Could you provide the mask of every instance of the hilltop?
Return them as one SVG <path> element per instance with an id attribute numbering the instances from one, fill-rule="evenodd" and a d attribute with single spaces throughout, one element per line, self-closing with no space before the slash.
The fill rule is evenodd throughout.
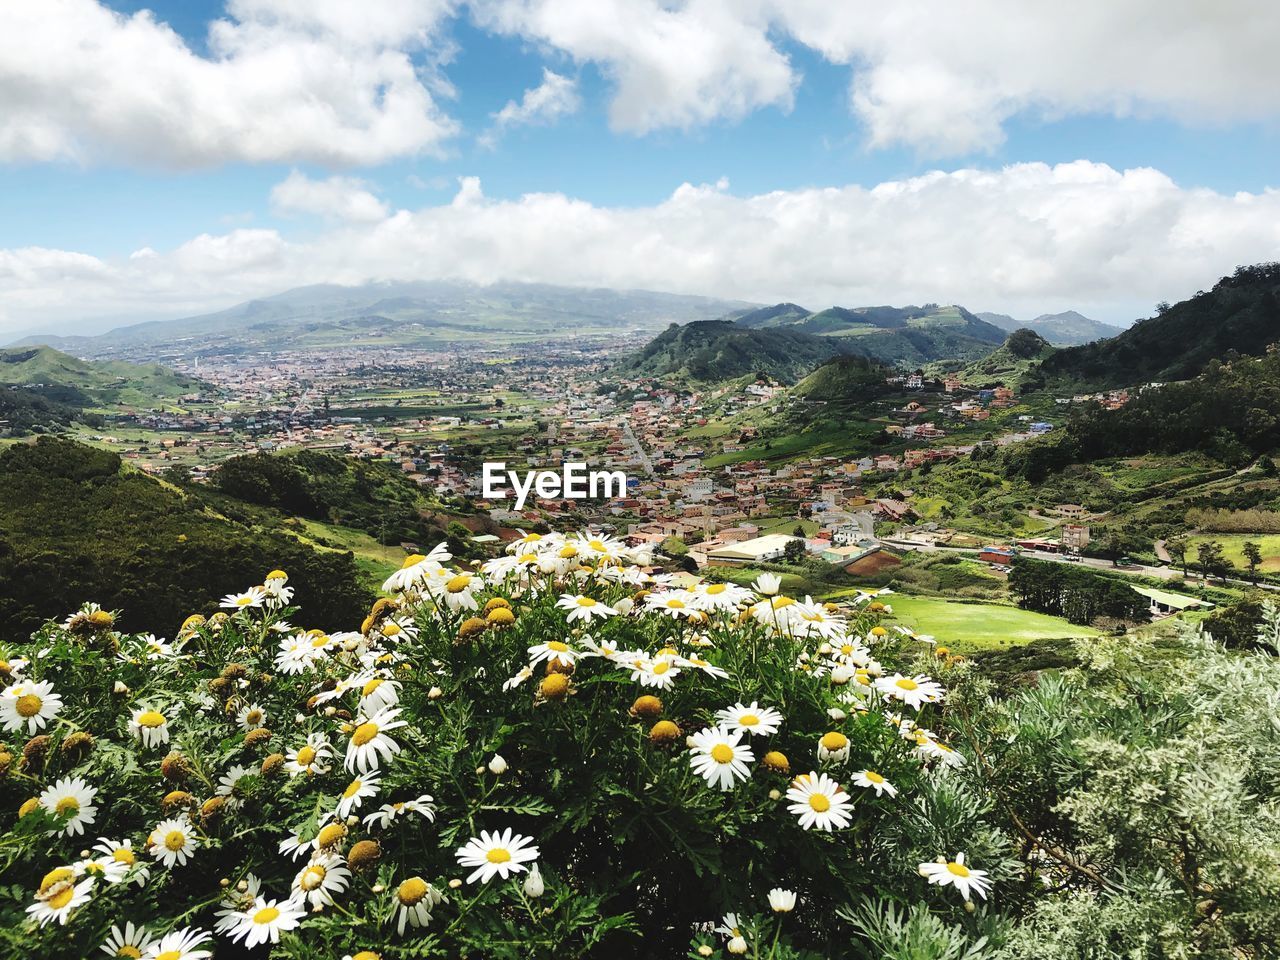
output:
<path id="1" fill-rule="evenodd" d="M 1014 386 L 1018 384 L 1041 363 L 1057 350 L 1043 337 L 1032 329 L 1022 328 L 1011 333 L 1004 343 L 989 355 L 966 366 L 957 375 L 961 381 L 967 384 L 981 387 L 999 385 Z"/>
<path id="2" fill-rule="evenodd" d="M 1076 346 L 1116 336 L 1122 332 L 1121 328 L 1093 320 L 1072 309 L 1064 312 L 1052 314 L 1042 314 L 1029 321 L 1019 321 L 1006 314 L 982 312 L 977 314 L 978 317 L 1010 333 L 1021 328 L 1033 330 L 1053 346 Z"/>
<path id="3" fill-rule="evenodd" d="M 1004 340 L 1005 332 L 958 305 L 878 306 L 851 308 L 836 306 L 812 313 L 793 303 L 781 303 L 737 316 L 739 324 L 759 329 L 783 329 L 815 335 L 840 342 L 839 353 L 855 353 L 894 365 L 914 368 L 929 362 L 943 360 L 973 360 L 985 355 Z"/>
<path id="4" fill-rule="evenodd" d="M 840 356 L 826 362 L 794 387 L 792 393 L 810 400 L 838 403 L 870 399 L 884 392 L 887 371 L 884 366 L 868 358 L 857 356 Z"/>
<path id="5" fill-rule="evenodd" d="M 729 320 L 694 321 L 683 326 L 672 324 L 641 350 L 615 367 L 617 373 L 688 381 L 695 383 L 714 383 L 751 375 L 766 375 L 785 383 L 795 383 L 824 361 L 845 351 L 841 342 L 789 329 L 751 329 Z"/>
<path id="6" fill-rule="evenodd" d="M 23 348 L 0 349 L 0 384 L 47 390 L 62 387 L 62 392 L 52 398 L 72 405 L 87 406 L 116 404 L 151 405 L 161 399 L 171 399 L 201 390 L 205 385 L 200 381 L 155 364 L 137 364 L 118 361 L 85 361 L 46 345 L 37 345 Z"/>
<path id="7" fill-rule="evenodd" d="M 409 283 L 370 283 L 358 286 L 318 285 L 298 288 L 206 315 L 131 325 L 92 337 L 43 338 L 44 342 L 90 357 L 120 356 L 146 349 L 152 353 L 242 353 L 260 349 L 297 350 L 355 345 L 413 345 L 426 347 L 469 342 L 515 342 L 536 340 L 572 331 L 581 336 L 657 331 L 669 323 L 720 317 L 753 306 L 745 302 L 656 292 L 577 288 L 507 282 L 488 285 L 444 281 Z"/>
<path id="8" fill-rule="evenodd" d="M 1142 320 L 1111 339 L 1084 346 L 1065 349 L 1046 359 L 1040 367 L 1046 378 L 1107 386 L 1135 385 L 1153 381 L 1185 380 L 1198 375 L 1212 359 L 1229 359 L 1233 355 L 1262 356 L 1270 344 L 1280 341 L 1280 264 L 1271 263 L 1239 268 L 1232 276 L 1221 279 L 1213 288 L 1174 305 L 1162 304 L 1156 315 Z"/>

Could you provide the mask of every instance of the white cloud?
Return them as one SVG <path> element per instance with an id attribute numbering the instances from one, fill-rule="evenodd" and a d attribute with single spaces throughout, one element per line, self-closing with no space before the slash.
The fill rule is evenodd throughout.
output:
<path id="1" fill-rule="evenodd" d="M 478 139 L 482 146 L 493 147 L 507 129 L 515 126 L 552 124 L 561 118 L 577 111 L 580 104 L 576 79 L 558 74 L 544 67 L 542 83 L 534 88 L 527 89 L 519 102 L 511 100 L 499 111 L 493 115 L 494 125 Z"/>
<path id="2" fill-rule="evenodd" d="M 327 219 L 360 222 L 371 222 L 383 219 L 388 214 L 388 207 L 370 190 L 368 182 L 357 178 L 333 176 L 323 180 L 314 180 L 295 170 L 283 181 L 273 187 L 270 196 L 271 205 L 275 211 L 286 215 L 296 213 L 317 215 Z"/>
<path id="3" fill-rule="evenodd" d="M 0 12 L 0 161 L 122 162 L 140 166 L 191 168 L 230 162 L 313 162 L 336 165 L 379 163 L 393 157 L 436 151 L 458 126 L 439 109 L 428 88 L 429 78 L 410 57 L 430 44 L 439 25 L 452 11 L 452 0 L 231 0 L 225 18 L 210 24 L 207 57 L 196 54 L 179 35 L 145 11 L 126 17 L 93 0 L 6 0 Z"/>
<path id="4" fill-rule="evenodd" d="M 463 178 L 452 202 L 390 214 L 374 222 L 339 223 L 305 241 L 291 242 L 274 230 L 244 229 L 197 237 L 176 249 L 144 257 L 106 261 L 82 254 L 38 249 L 0 250 L 0 329 L 49 328 L 95 316 L 130 314 L 138 318 L 188 314 L 314 282 L 352 284 L 375 279 L 461 278 L 481 282 L 505 279 L 720 295 L 768 302 L 794 300 L 811 306 L 940 301 L 1026 316 L 1073 307 L 1104 320 L 1121 321 L 1148 314 L 1154 302 L 1184 298 L 1240 264 L 1280 258 L 1280 191 L 1227 195 L 1203 189 L 1182 189 L 1161 172 L 1145 168 L 1122 171 L 1080 160 L 1063 165 L 1023 164 L 996 170 L 962 169 L 884 183 L 734 196 L 726 184 L 681 186 L 662 202 L 649 207 L 606 208 L 559 194 L 533 194 L 510 200 L 487 199 L 476 178 Z"/>
<path id="5" fill-rule="evenodd" d="M 867 126 L 871 145 L 907 144 L 940 156 L 984 149 L 1003 139 L 1003 122 L 1022 111 L 1049 118 L 1074 113 L 1159 115 L 1190 123 L 1273 118 L 1280 114 L 1280 59 L 1274 55 L 1274 39 L 1280 35 L 1280 5 L 1238 0 L 1082 0 L 1076 3 L 1010 3 L 1005 0 L 905 0 L 893 3 L 871 0 L 473 0 L 478 18 L 492 29 L 535 40 L 581 61 L 598 64 L 617 84 L 610 117 L 617 129 L 641 133 L 663 126 L 689 126 L 721 117 L 735 118 L 763 106 L 789 107 L 799 76 L 779 47 L 785 37 L 816 50 L 827 60 L 852 67 L 850 105 Z"/>

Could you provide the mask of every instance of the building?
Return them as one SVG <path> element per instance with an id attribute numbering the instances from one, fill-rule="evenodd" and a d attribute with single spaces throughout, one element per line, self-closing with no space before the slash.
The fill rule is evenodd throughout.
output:
<path id="1" fill-rule="evenodd" d="M 983 547 L 979 553 L 978 558 L 980 562 L 1004 565 L 1010 565 L 1017 555 L 1016 550 L 1012 547 L 1005 545 L 989 545 Z"/>
<path id="2" fill-rule="evenodd" d="M 1076 524 L 1065 524 L 1061 532 L 1061 540 L 1063 548 L 1068 551 L 1078 553 L 1083 551 L 1090 541 L 1090 528 L 1084 525 Z"/>
<path id="3" fill-rule="evenodd" d="M 782 558 L 789 543 L 793 541 L 805 543 L 802 538 L 781 534 L 770 534 L 716 548 L 707 552 L 707 561 L 709 566 L 737 566 L 778 560 Z"/>
<path id="4" fill-rule="evenodd" d="M 1159 619 L 1193 608 L 1213 609 L 1213 603 L 1189 596 L 1151 588 L 1132 586 L 1133 590 L 1148 599 L 1150 603 L 1150 611 L 1153 619 Z"/>

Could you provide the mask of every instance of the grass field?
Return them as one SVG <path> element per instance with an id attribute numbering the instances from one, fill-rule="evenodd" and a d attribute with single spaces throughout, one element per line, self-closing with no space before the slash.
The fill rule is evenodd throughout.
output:
<path id="1" fill-rule="evenodd" d="M 1099 635 L 1097 630 L 1072 624 L 1062 619 L 1010 606 L 991 604 L 959 603 L 936 598 L 901 595 L 887 597 L 894 612 L 894 619 L 916 631 L 934 636 L 938 642 L 952 647 L 959 652 L 974 652 L 1007 648 L 1040 639 L 1091 636 Z"/>
<path id="2" fill-rule="evenodd" d="M 1201 543 L 1211 541 L 1219 543 L 1223 549 L 1223 555 L 1236 569 L 1238 576 L 1247 573 L 1248 565 L 1242 553 L 1243 544 L 1250 541 L 1259 545 L 1263 560 L 1259 567 L 1259 571 L 1268 572 L 1280 571 L 1280 534 L 1241 534 L 1215 533 L 1194 536 L 1188 539 L 1187 562 L 1190 569 L 1196 569 L 1196 547 Z"/>

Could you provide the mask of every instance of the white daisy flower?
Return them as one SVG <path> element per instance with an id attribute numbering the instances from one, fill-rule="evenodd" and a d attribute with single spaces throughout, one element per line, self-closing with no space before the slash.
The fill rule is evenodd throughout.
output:
<path id="1" fill-rule="evenodd" d="M 33 735 L 46 727 L 47 723 L 61 712 L 63 705 L 62 697 L 53 691 L 53 683 L 46 681 L 21 681 L 0 692 L 0 722 L 6 731 L 17 731 L 25 726 L 26 734 Z"/>
<path id="2" fill-rule="evenodd" d="M 645 597 L 645 607 L 647 611 L 675 618 L 685 617 L 703 613 L 696 596 L 687 590 L 673 590 L 660 593 L 652 593 Z"/>
<path id="3" fill-rule="evenodd" d="M 897 789 L 882 775 L 872 770 L 866 769 L 855 774 L 852 781 L 854 785 L 868 789 L 874 789 L 878 797 L 887 793 L 891 797 L 897 796 Z"/>
<path id="4" fill-rule="evenodd" d="M 128 725 L 129 731 L 146 749 L 169 743 L 170 737 L 167 718 L 162 712 L 150 706 L 141 705 L 132 711 L 131 719 Z"/>
<path id="5" fill-rule="evenodd" d="M 145 863 L 139 861 L 130 839 L 124 839 L 120 841 L 113 841 L 106 838 L 99 838 L 93 849 L 111 858 L 124 866 L 139 886 L 144 886 L 150 874 L 149 866 Z"/>
<path id="6" fill-rule="evenodd" d="M 360 690 L 360 712 L 366 716 L 387 708 L 393 707 L 398 703 L 401 684 L 379 673 L 377 674 L 364 674 Z"/>
<path id="7" fill-rule="evenodd" d="M 569 622 L 579 621 L 588 622 L 595 618 L 606 619 L 617 614 L 615 609 L 592 598 L 581 594 L 563 594 L 556 603 L 557 608 L 568 611 L 566 619 Z"/>
<path id="8" fill-rule="evenodd" d="M 346 754 L 345 765 L 347 771 L 365 773 L 378 769 L 381 761 L 389 761 L 402 749 L 386 732 L 406 725 L 406 721 L 398 719 L 400 708 L 388 708 L 380 711 L 367 719 L 360 720 L 352 731 Z"/>
<path id="9" fill-rule="evenodd" d="M 342 792 L 337 809 L 337 815 L 342 818 L 346 818 L 362 806 L 365 800 L 376 795 L 380 788 L 380 775 L 376 772 L 360 775 L 352 780 Z"/>
<path id="10" fill-rule="evenodd" d="M 524 666 L 514 675 L 503 683 L 503 688 L 504 692 L 518 687 L 533 676 L 533 672 L 532 668 L 528 666 Z"/>
<path id="11" fill-rule="evenodd" d="M 62 925 L 66 924 L 72 911 L 91 900 L 91 891 L 95 881 L 91 876 L 79 881 L 73 867 L 59 867 L 47 873 L 42 880 L 36 894 L 36 901 L 27 907 L 26 912 L 43 927 L 51 921 Z"/>
<path id="12" fill-rule="evenodd" d="M 817 749 L 818 760 L 825 762 L 843 763 L 848 760 L 850 752 L 850 742 L 844 734 L 838 731 L 831 731 L 820 737 Z"/>
<path id="13" fill-rule="evenodd" d="M 945 857 L 939 857 L 935 862 L 924 862 L 919 865 L 919 873 L 928 879 L 930 884 L 955 887 L 965 901 L 971 901 L 974 893 L 985 900 L 991 884 L 986 871 L 970 867 L 965 864 L 965 853 L 959 852 L 954 861 L 947 861 Z"/>
<path id="14" fill-rule="evenodd" d="M 198 928 L 187 927 L 172 931 L 152 943 L 141 960 L 208 960 L 212 955 L 212 950 L 201 949 L 211 938 L 209 933 Z"/>
<path id="15" fill-rule="evenodd" d="M 527 868 L 525 864 L 536 860 L 539 855 L 538 847 L 532 845 L 532 838 L 516 834 L 509 827 L 503 833 L 482 831 L 479 838 L 474 838 L 454 852 L 460 865 L 465 868 L 476 868 L 467 878 L 467 883 L 486 882 L 497 876 L 504 881 L 510 874 L 525 872 Z"/>
<path id="16" fill-rule="evenodd" d="M 922 674 L 911 677 L 896 673 L 891 676 L 879 678 L 875 682 L 875 689 L 887 698 L 897 699 L 914 709 L 918 709 L 925 704 L 937 702 L 943 698 L 944 691 L 941 685 Z"/>
<path id="17" fill-rule="evenodd" d="M 694 592 L 694 601 L 699 610 L 732 612 L 744 603 L 753 602 L 755 598 L 751 591 L 736 584 L 726 582 L 724 583 L 704 583 L 699 585 Z"/>
<path id="18" fill-rule="evenodd" d="M 81 777 L 74 778 L 61 778 L 42 792 L 39 796 L 39 805 L 54 816 L 68 816 L 60 831 L 66 836 L 81 835 L 85 827 L 94 823 L 96 819 L 97 808 L 93 802 L 98 791 Z"/>
<path id="19" fill-rule="evenodd" d="M 416 928 L 425 926 L 430 922 L 432 909 L 446 898 L 430 883 L 417 876 L 413 876 L 400 883 L 396 888 L 395 897 L 397 916 L 397 935 L 403 935 L 407 925 Z"/>
<path id="20" fill-rule="evenodd" d="M 851 822 L 851 800 L 836 781 L 824 774 L 812 772 L 795 777 L 786 794 L 790 812 L 798 816 L 802 828 L 826 830 L 843 829 Z"/>
<path id="21" fill-rule="evenodd" d="M 219 779 L 219 784 L 215 791 L 216 795 L 238 801 L 243 792 L 241 781 L 248 777 L 257 776 L 259 772 L 258 768 L 241 765 L 232 765 Z"/>
<path id="22" fill-rule="evenodd" d="M 198 839 L 194 830 L 189 821 L 184 818 L 172 818 L 160 822 L 151 832 L 146 843 L 152 856 L 163 863 L 165 867 L 170 869 L 178 865 L 185 865 L 198 847 Z"/>
<path id="23" fill-rule="evenodd" d="M 640 657 L 630 661 L 627 665 L 632 672 L 631 679 L 639 682 L 642 686 L 663 689 L 670 688 L 681 671 L 675 656 L 668 654 L 651 659 L 647 657 Z"/>
<path id="24" fill-rule="evenodd" d="M 773 596 L 777 594 L 781 587 L 781 576 L 769 573 L 761 573 L 757 578 L 753 584 L 753 589 L 758 593 L 765 596 Z"/>
<path id="25" fill-rule="evenodd" d="M 220 607 L 235 610 L 261 607 L 267 599 L 267 593 L 261 586 L 254 586 L 242 593 L 235 593 L 224 596 L 220 602 Z"/>
<path id="26" fill-rule="evenodd" d="M 128 865 L 116 860 L 111 856 L 105 854 L 96 857 L 90 856 L 82 859 L 75 864 L 74 869 L 78 875 L 89 876 L 96 880 L 101 880 L 109 884 L 115 884 L 124 880 L 130 869 Z"/>
<path id="27" fill-rule="evenodd" d="M 718 711 L 716 716 L 723 727 L 756 736 L 772 735 L 778 732 L 783 719 L 782 715 L 772 708 L 761 708 L 755 700 L 748 706 L 738 703 L 731 707 Z"/>
<path id="28" fill-rule="evenodd" d="M 703 777 L 708 785 L 727 791 L 733 789 L 737 781 L 749 779 L 750 773 L 747 764 L 755 759 L 752 750 L 740 742 L 744 734 L 739 730 L 730 730 L 708 727 L 690 737 L 691 766 L 695 773 Z"/>
<path id="29" fill-rule="evenodd" d="M 412 800 L 385 804 L 376 811 L 366 816 L 363 821 L 366 828 L 370 829 L 376 826 L 385 829 L 396 819 L 414 813 L 418 814 L 429 821 L 435 821 L 435 809 L 432 796 L 424 794 Z"/>
<path id="30" fill-rule="evenodd" d="M 112 958 L 140 958 L 155 939 L 145 927 L 128 921 L 123 929 L 113 924 L 109 936 L 99 949 Z"/>
<path id="31" fill-rule="evenodd" d="M 748 948 L 745 934 L 735 913 L 728 913 L 724 917 L 720 926 L 713 931 L 727 938 L 726 949 L 730 954 L 745 954 Z"/>
<path id="32" fill-rule="evenodd" d="M 307 911 L 303 905 L 293 899 L 269 900 L 259 897 L 240 915 L 238 923 L 227 932 L 233 942 L 244 939 L 246 949 L 251 949 L 259 944 L 278 943 L 281 932 L 296 929 Z"/>
<path id="33" fill-rule="evenodd" d="M 313 733 L 308 735 L 304 744 L 298 748 L 289 750 L 286 756 L 285 770 L 292 776 L 307 775 L 317 775 L 327 773 L 331 768 L 329 762 L 333 757 L 333 748 L 322 733 Z"/>
<path id="34" fill-rule="evenodd" d="M 532 667 L 545 660 L 558 660 L 567 665 L 575 663 L 580 654 L 561 640 L 551 640 L 528 648 L 529 664 Z"/>
<path id="35" fill-rule="evenodd" d="M 236 718 L 238 725 L 246 732 L 264 727 L 267 720 L 267 713 L 258 703 L 250 703 L 243 706 L 238 712 Z"/>
<path id="36" fill-rule="evenodd" d="M 296 876 L 293 883 L 294 896 L 314 907 L 322 907 L 333 903 L 336 895 L 345 891 L 350 881 L 351 875 L 342 858 L 335 853 L 317 853 L 307 865 Z"/>
<path id="37" fill-rule="evenodd" d="M 677 660 L 678 665 L 685 667 L 689 667 L 698 669 L 704 673 L 717 678 L 723 679 L 729 676 L 728 672 L 704 659 L 696 657 L 682 657 Z"/>
<path id="38" fill-rule="evenodd" d="M 789 913 L 796 907 L 797 897 L 796 892 L 782 888 L 772 888 L 768 893 L 768 901 L 771 909 L 776 913 Z"/>

